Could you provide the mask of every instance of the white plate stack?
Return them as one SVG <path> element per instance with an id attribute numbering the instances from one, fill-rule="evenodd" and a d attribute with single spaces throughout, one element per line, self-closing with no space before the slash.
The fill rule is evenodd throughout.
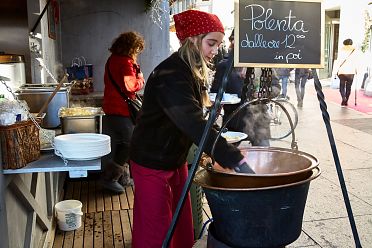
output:
<path id="1" fill-rule="evenodd" d="M 54 146 L 57 151 L 55 151 L 57 156 L 59 151 L 65 159 L 72 160 L 91 160 L 99 158 L 110 153 L 111 152 L 110 139 L 108 135 L 92 133 L 78 133 L 74 134 L 67 134 L 56 136 L 54 139 Z"/>

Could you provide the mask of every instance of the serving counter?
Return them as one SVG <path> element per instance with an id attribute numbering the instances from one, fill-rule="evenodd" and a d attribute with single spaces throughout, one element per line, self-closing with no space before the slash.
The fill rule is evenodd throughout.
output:
<path id="1" fill-rule="evenodd" d="M 0 151 L 0 248 L 44 247 L 50 247 L 54 239 L 55 230 L 54 213 L 54 205 L 63 199 L 65 178 L 68 171 L 68 176 L 72 178 L 86 177 L 89 171 L 97 171 L 101 169 L 101 158 L 81 161 L 70 160 L 65 164 L 63 159 L 54 154 L 54 150 L 44 149 L 41 146 L 41 154 L 38 160 L 28 163 L 24 167 L 16 169 L 2 169 L 5 168 L 13 168 L 15 167 L 2 165 L 2 154 Z M 63 120 L 63 126 L 66 130 L 57 130 L 58 134 L 62 131 L 67 133 L 74 132 L 79 132 L 82 127 L 85 132 L 91 131 L 92 132 L 101 133 L 101 124 L 102 114 L 93 118 L 75 120 L 74 118 L 67 118 Z M 70 107 L 101 107 L 102 103 L 103 93 L 96 92 L 88 95 L 76 96 L 70 96 Z M 53 108 L 54 112 L 50 115 L 59 122 L 58 111 L 59 108 Z M 92 130 L 88 130 L 85 126 L 80 126 L 87 123 Z M 77 120 L 80 124 L 77 126 L 76 122 Z M 58 124 L 54 124 L 50 126 L 55 126 Z M 36 108 L 37 112 L 40 108 Z"/>
<path id="2" fill-rule="evenodd" d="M 7 175 L 10 174 L 17 174 L 47 172 L 69 172 L 70 178 L 83 177 L 87 177 L 87 171 L 94 170 L 101 170 L 101 159 L 97 159 L 85 161 L 68 161 L 67 165 L 65 165 L 63 160 L 59 157 L 53 154 L 42 154 L 39 159 L 28 164 L 24 167 L 19 169 L 7 169 L 3 170 L 3 174 Z"/>
<path id="3" fill-rule="evenodd" d="M 0 163 L 0 220 L 1 248 L 36 247 L 51 247 L 54 237 L 55 232 L 54 211 L 54 205 L 58 202 L 63 199 L 63 187 L 66 174 L 63 172 L 68 172 L 70 177 L 82 177 L 87 176 L 87 171 L 97 170 L 101 170 L 101 163 L 100 159 L 89 160 L 85 161 L 70 161 L 65 165 L 64 161 L 53 153 L 42 153 L 39 159 L 28 164 L 24 168 L 3 170 L 3 165 Z"/>

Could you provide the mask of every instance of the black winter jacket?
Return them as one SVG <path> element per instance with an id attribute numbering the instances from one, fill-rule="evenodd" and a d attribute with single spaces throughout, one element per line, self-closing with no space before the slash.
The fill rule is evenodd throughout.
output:
<path id="1" fill-rule="evenodd" d="M 151 74 L 145 86 L 143 106 L 133 133 L 130 150 L 130 159 L 143 166 L 154 169 L 165 170 L 170 170 L 175 169 L 181 166 L 185 163 L 189 148 L 191 147 L 192 143 L 199 144 L 205 127 L 207 122 L 203 117 L 203 110 L 201 102 L 201 86 L 193 77 L 190 67 L 182 60 L 176 52 L 159 64 Z M 219 137 L 214 153 L 214 157 L 220 165 L 231 168 L 237 165 L 243 157 L 238 149 L 234 146 L 227 143 L 225 139 Z M 218 132 L 212 128 L 207 140 L 205 152 L 210 155 L 211 147 L 217 136 Z"/>

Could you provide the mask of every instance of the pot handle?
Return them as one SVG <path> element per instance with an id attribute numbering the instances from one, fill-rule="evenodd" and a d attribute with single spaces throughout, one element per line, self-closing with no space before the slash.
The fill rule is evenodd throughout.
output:
<path id="1" fill-rule="evenodd" d="M 83 66 L 87 64 L 86 61 L 85 57 L 84 56 L 80 56 L 79 58 L 80 62 L 80 66 Z"/>
<path id="2" fill-rule="evenodd" d="M 82 64 L 82 62 L 80 58 L 76 57 L 72 59 L 71 63 L 71 67 L 75 67 L 74 66 L 80 67 Z"/>
<path id="3" fill-rule="evenodd" d="M 287 117 L 289 121 L 291 128 L 291 135 L 292 139 L 291 144 L 291 148 L 294 150 L 298 150 L 297 142 L 296 142 L 293 122 L 288 112 L 284 106 L 277 101 L 274 100 L 269 98 L 262 98 L 260 99 L 256 99 L 249 101 L 247 101 L 242 104 L 236 109 L 232 112 L 226 121 L 221 128 L 212 146 L 211 153 L 211 164 L 207 164 L 207 168 L 213 170 L 213 166 L 212 166 L 215 162 L 214 155 L 213 157 L 215 147 L 219 138 L 220 138 L 221 134 L 227 131 L 226 125 L 233 117 L 245 107 L 246 107 L 250 104 L 259 103 L 257 102 L 267 103 L 271 101 L 275 103 L 283 110 Z"/>
<path id="4" fill-rule="evenodd" d="M 287 110 L 281 103 L 277 101 L 272 99 L 268 99 L 268 100 L 273 102 L 279 106 L 284 112 L 285 113 L 287 118 L 288 118 L 291 130 L 291 138 L 292 136 L 291 144 L 291 148 L 294 150 L 298 150 L 298 146 L 295 137 L 295 129 L 292 118 Z"/>

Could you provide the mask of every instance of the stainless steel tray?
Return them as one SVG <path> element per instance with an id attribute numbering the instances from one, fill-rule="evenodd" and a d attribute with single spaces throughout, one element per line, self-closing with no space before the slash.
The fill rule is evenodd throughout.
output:
<path id="1" fill-rule="evenodd" d="M 96 114 L 98 115 L 84 116 L 68 116 L 60 117 L 61 123 L 61 129 L 63 134 L 78 133 L 102 133 L 102 116 L 105 114 Z"/>

